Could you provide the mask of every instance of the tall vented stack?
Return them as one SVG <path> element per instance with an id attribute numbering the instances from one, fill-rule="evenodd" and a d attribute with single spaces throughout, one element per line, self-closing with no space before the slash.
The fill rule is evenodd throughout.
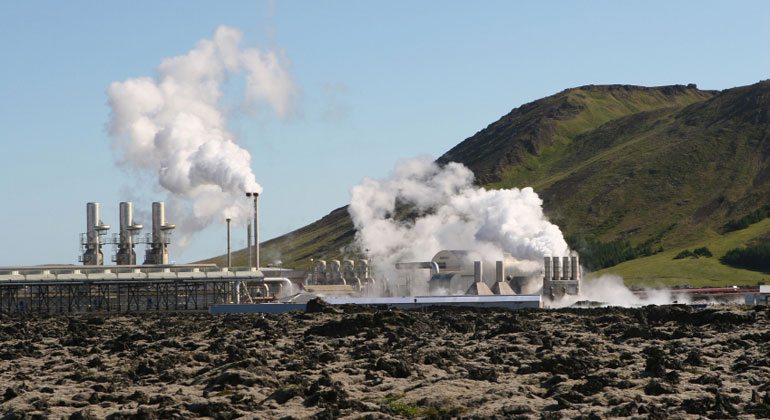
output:
<path id="1" fill-rule="evenodd" d="M 167 247 L 170 242 L 170 231 L 175 228 L 175 225 L 166 223 L 165 218 L 165 206 L 164 202 L 153 202 L 152 207 L 152 231 L 151 238 L 149 242 L 149 247 L 146 251 L 145 261 L 144 264 L 168 264 L 169 262 Z"/>
<path id="2" fill-rule="evenodd" d="M 561 280 L 569 280 L 571 279 L 570 272 L 571 274 L 570 262 L 570 258 L 569 256 L 565 256 L 563 257 L 562 258 L 562 275 Z"/>
<path id="3" fill-rule="evenodd" d="M 573 280 L 580 281 L 581 279 L 580 272 L 579 257 L 578 255 L 574 255 L 570 258 L 571 262 L 571 275 L 570 279 Z"/>
<path id="4" fill-rule="evenodd" d="M 358 276 L 361 280 L 365 282 L 369 280 L 369 265 L 368 260 L 364 259 L 360 259 L 357 267 L 358 271 Z"/>
<path id="5" fill-rule="evenodd" d="M 335 282 L 339 282 L 342 279 L 341 274 L 341 264 L 339 260 L 331 260 L 330 263 L 330 274 L 331 280 Z"/>
<path id="6" fill-rule="evenodd" d="M 326 273 L 327 265 L 325 260 L 318 259 L 314 266 L 314 284 L 325 284 L 327 281 L 326 277 Z"/>
<path id="7" fill-rule="evenodd" d="M 258 203 L 259 193 L 255 192 L 247 192 L 246 195 L 248 197 L 253 197 L 254 203 L 253 235 L 254 241 L 254 248 L 253 252 L 254 258 L 254 265 L 258 270 L 260 265 L 259 246 L 259 238 L 258 207 Z M 251 253 L 251 248 L 249 245 L 250 251 Z"/>
<path id="8" fill-rule="evenodd" d="M 227 267 L 230 268 L 232 267 L 231 250 L 231 218 L 226 218 L 227 230 Z"/>
<path id="9" fill-rule="evenodd" d="M 551 257 L 545 255 L 544 260 L 544 279 L 548 280 L 552 280 L 551 273 L 551 266 L 552 268 L 551 261 Z"/>
<path id="10" fill-rule="evenodd" d="M 552 279 L 555 280 L 559 280 L 561 279 L 560 274 L 560 259 L 558 256 L 554 256 L 553 259 L 553 275 Z"/>
<path id="11" fill-rule="evenodd" d="M 111 227 L 102 223 L 99 217 L 99 202 L 89 202 L 87 205 L 87 227 L 85 236 L 83 243 L 85 249 L 81 259 L 84 265 L 103 265 L 103 254 L 101 250 L 101 236 Z"/>
<path id="12" fill-rule="evenodd" d="M 132 202 L 120 202 L 120 231 L 118 245 L 118 249 L 115 262 L 119 265 L 136 265 L 136 254 L 134 250 L 134 236 L 144 227 L 140 224 L 133 223 L 132 208 Z"/>

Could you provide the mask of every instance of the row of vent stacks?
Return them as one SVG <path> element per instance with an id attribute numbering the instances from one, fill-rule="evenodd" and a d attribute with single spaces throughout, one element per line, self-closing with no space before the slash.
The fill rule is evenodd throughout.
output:
<path id="1" fill-rule="evenodd" d="M 169 263 L 168 248 L 170 242 L 171 232 L 176 226 L 165 221 L 165 202 L 152 202 L 152 232 L 147 234 L 146 238 L 137 238 L 143 226 L 133 221 L 133 207 L 131 202 L 120 202 L 120 232 L 110 238 L 105 236 L 110 227 L 100 219 L 99 202 L 89 202 L 86 209 L 87 215 L 87 223 L 86 232 L 81 235 L 82 253 L 79 260 L 86 266 L 93 266 L 104 265 L 102 246 L 110 244 L 118 247 L 112 261 L 119 265 L 137 265 L 135 243 L 145 243 L 146 247 L 144 264 L 153 265 L 164 265 Z"/>
<path id="2" fill-rule="evenodd" d="M 374 284 L 374 279 L 370 277 L 369 262 L 365 259 L 359 259 L 357 266 L 354 260 L 346 259 L 341 262 L 340 260 L 332 260 L 328 263 L 324 260 L 316 260 L 312 272 L 310 280 L 312 285 L 344 285 L 351 286 L 355 290 L 360 290 L 365 286 Z"/>
<path id="3" fill-rule="evenodd" d="M 542 295 L 553 300 L 558 299 L 566 295 L 578 295 L 580 290 L 581 273 L 580 269 L 579 258 L 576 254 L 572 256 L 556 257 L 544 256 L 544 265 L 543 288 Z"/>

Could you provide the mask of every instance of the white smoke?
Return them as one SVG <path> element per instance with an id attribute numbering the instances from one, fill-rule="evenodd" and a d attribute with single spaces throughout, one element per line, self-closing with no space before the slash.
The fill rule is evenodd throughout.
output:
<path id="1" fill-rule="evenodd" d="M 350 213 L 357 231 L 357 244 L 370 257 L 375 276 L 388 279 L 396 278 L 394 263 L 401 261 L 428 261 L 440 250 L 472 250 L 481 254 L 486 261 L 503 260 L 503 252 L 511 254 L 525 270 L 535 273 L 542 269 L 543 255 L 567 255 L 568 247 L 559 228 L 547 220 L 542 209 L 542 201 L 532 188 L 496 190 L 488 190 L 473 185 L 474 176 L 469 169 L 458 163 L 450 163 L 441 168 L 429 157 L 400 161 L 387 180 L 366 179 L 351 189 Z M 407 211 L 415 215 L 406 219 L 396 217 L 396 211 Z"/>
<path id="2" fill-rule="evenodd" d="M 242 31 L 226 26 L 216 28 L 213 39 L 200 40 L 196 47 L 184 55 L 163 59 L 156 71 L 156 77 L 131 78 L 121 82 L 113 82 L 107 90 L 111 111 L 110 131 L 120 163 L 139 171 L 152 173 L 158 184 L 169 193 L 167 198 L 170 221 L 178 224 L 181 237 L 176 243 L 183 246 L 192 234 L 208 226 L 215 218 L 232 217 L 236 223 L 245 221 L 250 213 L 248 202 L 242 193 L 263 191 L 251 169 L 251 154 L 237 144 L 234 135 L 228 131 L 223 103 L 223 84 L 229 77 L 244 75 L 243 103 L 246 107 L 265 102 L 278 116 L 286 116 L 290 111 L 297 91 L 282 53 L 239 47 Z"/>

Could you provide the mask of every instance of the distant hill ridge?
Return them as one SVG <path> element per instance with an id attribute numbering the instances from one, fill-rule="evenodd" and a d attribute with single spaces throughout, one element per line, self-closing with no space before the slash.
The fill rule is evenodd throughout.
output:
<path id="1" fill-rule="evenodd" d="M 546 213 L 568 235 L 587 235 L 601 241 L 628 240 L 632 245 L 647 242 L 666 251 L 651 258 L 659 264 L 667 264 L 668 254 L 708 243 L 717 248 L 731 239 L 718 231 L 729 219 L 737 219 L 766 204 L 770 194 L 770 80 L 751 85 L 722 91 L 704 91 L 691 84 L 655 87 L 616 85 L 578 87 L 520 106 L 448 151 L 438 159 L 438 163 L 461 162 L 473 171 L 479 184 L 489 188 L 534 187 L 543 199 Z M 265 262 L 274 254 L 287 266 L 308 267 L 310 258 L 336 258 L 355 251 L 350 245 L 356 235 L 345 206 L 310 225 L 264 243 L 262 254 Z M 717 266 L 716 258 L 701 260 L 699 265 L 710 269 L 709 277 L 728 275 L 739 282 L 756 282 L 756 273 Z M 636 273 L 623 273 L 627 262 L 614 269 L 633 281 L 648 281 L 641 261 L 635 261 Z M 759 223 L 747 241 L 761 241 L 770 235 Z M 662 282 L 688 281 L 693 279 L 681 273 Z M 671 269 L 688 265 L 689 261 L 676 261 Z M 704 276 L 695 266 L 692 276 Z M 208 261 L 223 262 L 223 256 Z M 244 252 L 235 257 L 246 259 Z"/>

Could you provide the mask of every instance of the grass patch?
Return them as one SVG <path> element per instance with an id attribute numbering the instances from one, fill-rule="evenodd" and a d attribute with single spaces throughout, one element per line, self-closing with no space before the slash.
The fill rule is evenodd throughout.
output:
<path id="1" fill-rule="evenodd" d="M 694 259 L 690 258 L 674 260 L 674 256 L 683 251 L 683 248 L 669 250 L 647 257 L 627 261 L 612 267 L 600 270 L 586 275 L 586 279 L 596 278 L 602 275 L 617 275 L 623 277 L 625 284 L 631 287 L 657 287 L 687 285 L 695 287 L 750 286 L 770 283 L 770 276 L 760 272 L 727 266 L 719 262 L 718 258 L 703 258 Z M 770 219 L 766 219 L 745 229 L 722 235 L 714 231 L 703 232 L 703 237 L 696 247 L 706 247 L 717 257 L 725 255 L 729 250 L 741 246 L 770 231 Z"/>
<path id="2" fill-rule="evenodd" d="M 421 416 L 422 411 L 416 402 L 408 402 L 410 403 L 396 401 L 389 404 L 390 409 L 396 414 L 404 416 L 408 418 L 415 418 Z"/>
<path id="3" fill-rule="evenodd" d="M 388 394 L 385 399 L 386 404 L 387 403 L 391 403 L 399 400 L 406 396 L 406 394 L 404 393 L 398 393 L 396 394 Z"/>

